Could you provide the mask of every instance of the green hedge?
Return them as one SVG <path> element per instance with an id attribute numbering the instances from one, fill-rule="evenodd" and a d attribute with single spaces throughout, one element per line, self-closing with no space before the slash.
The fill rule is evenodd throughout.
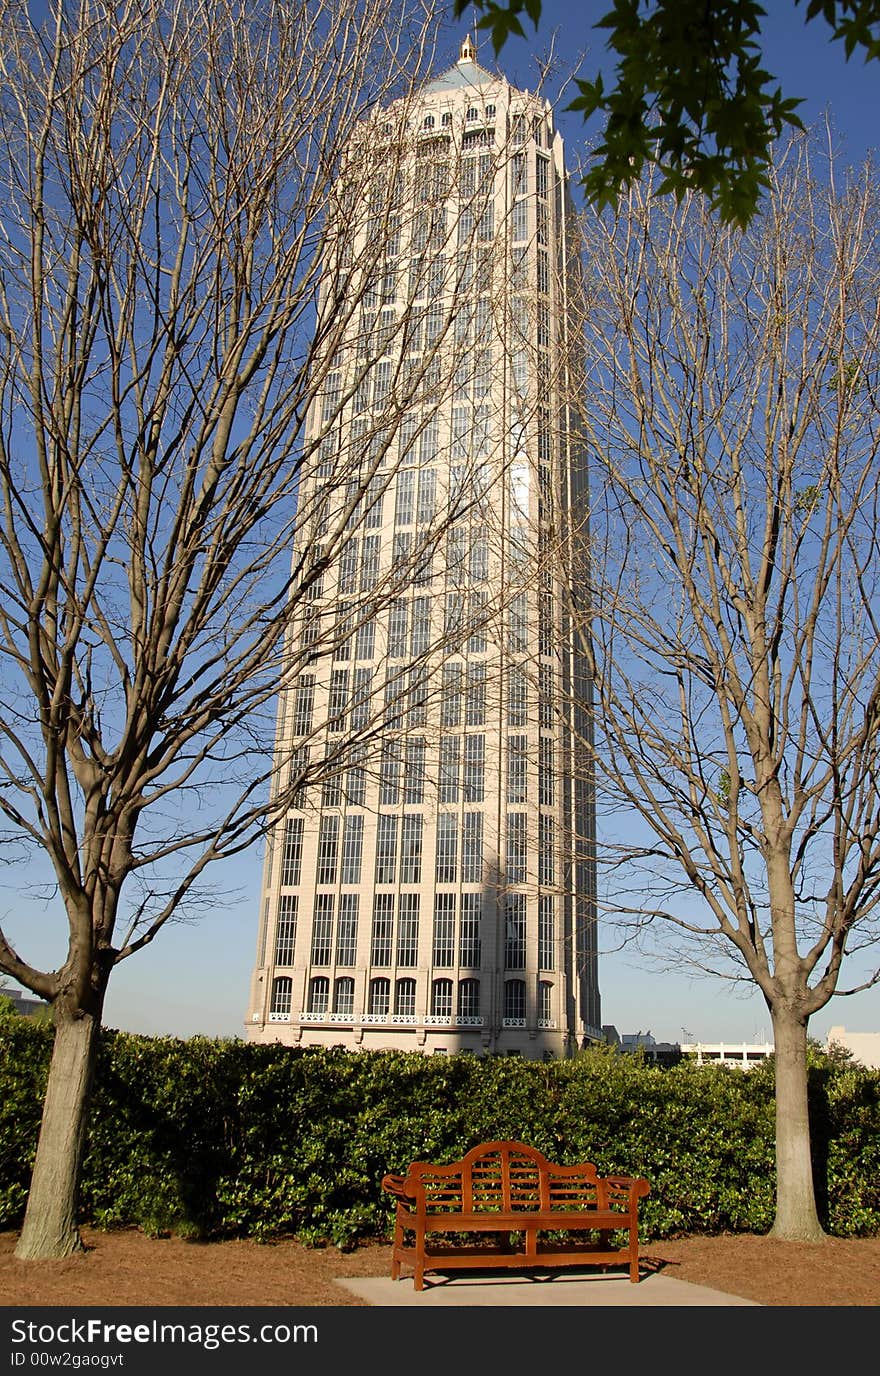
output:
<path id="1" fill-rule="evenodd" d="M 765 1232 L 772 1224 L 774 1204 L 774 1118 L 772 1062 L 747 1072 L 686 1064 L 662 1070 L 630 1057 L 600 1050 L 563 1062 L 290 1048 L 199 1038 L 184 1041 L 106 1032 L 101 1049 L 82 1192 L 82 1221 L 204 1236 L 250 1236 L 263 1239 L 286 1234 L 343 1245 L 388 1233 L 391 1208 L 379 1185 L 385 1171 L 401 1171 L 413 1160 L 451 1161 L 482 1140 L 516 1138 L 529 1142 L 558 1162 L 595 1161 L 600 1170 L 645 1175 L 653 1187 L 640 1212 L 648 1240 L 680 1233 Z M 827 1229 L 840 1236 L 880 1233 L 880 1074 L 814 1055 L 811 1076 L 813 1145 L 820 1210 Z M 21 1018 L 0 1020 L 0 1226 L 16 1226 L 22 1218 L 53 1032 Z"/>

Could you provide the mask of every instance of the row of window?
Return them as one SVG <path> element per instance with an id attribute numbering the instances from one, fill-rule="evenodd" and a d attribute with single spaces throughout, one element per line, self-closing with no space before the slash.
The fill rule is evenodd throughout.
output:
<path id="1" fill-rule="evenodd" d="M 330 977 L 316 976 L 309 981 L 306 1011 L 313 1019 L 332 1014 L 337 1018 L 354 1020 L 355 980 L 349 976 L 339 977 L 332 982 L 332 1002 Z M 527 1014 L 527 994 L 525 980 L 513 979 L 504 983 L 503 1021 L 524 1026 Z M 480 980 L 465 979 L 458 982 L 456 1005 L 458 1018 L 467 1021 L 481 1021 Z M 390 979 L 380 977 L 369 981 L 367 1012 L 368 1018 L 381 1019 L 392 1014 L 392 988 Z M 432 1019 L 453 1019 L 455 984 L 451 979 L 436 979 L 431 984 L 430 1015 Z M 416 1021 L 416 980 L 405 977 L 394 982 L 393 1016 L 409 1021 Z M 280 975 L 273 980 L 270 1019 L 288 1020 L 292 1007 L 292 978 Z M 552 1009 L 552 984 L 542 980 L 538 986 L 537 1015 L 539 1023 L 550 1023 Z"/>
<path id="2" fill-rule="evenodd" d="M 479 967 L 482 960 L 483 895 L 477 892 L 459 894 L 442 892 L 434 895 L 431 960 L 435 968 Z M 389 894 L 374 894 L 370 942 L 370 964 L 375 967 L 389 966 L 414 967 L 418 960 L 420 894 L 412 893 Z M 353 966 L 356 962 L 359 909 L 359 894 L 341 893 L 337 907 L 335 894 L 318 893 L 315 898 L 310 947 L 311 966 Z M 505 926 L 504 965 L 507 970 L 526 969 L 526 894 L 512 893 L 505 895 L 504 920 Z M 283 967 L 293 965 L 297 930 L 298 896 L 285 894 L 279 900 L 274 949 L 274 965 Z M 555 969 L 555 906 L 552 894 L 539 895 L 538 920 L 538 967 L 542 970 Z"/>

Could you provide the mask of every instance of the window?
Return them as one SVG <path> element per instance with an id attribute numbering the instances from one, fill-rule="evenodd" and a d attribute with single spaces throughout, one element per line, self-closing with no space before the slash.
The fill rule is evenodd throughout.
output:
<path id="1" fill-rule="evenodd" d="M 441 726 L 446 727 L 458 727 L 461 723 L 463 701 L 462 678 L 462 666 L 458 663 L 444 663 L 442 677 L 441 712 Z"/>
<path id="2" fill-rule="evenodd" d="M 538 291 L 542 293 L 549 293 L 549 263 L 547 251 L 540 248 L 537 250 L 536 275 L 536 283 Z"/>
<path id="3" fill-rule="evenodd" d="M 541 153 L 536 153 L 535 158 L 536 186 L 536 192 L 538 196 L 546 199 L 548 193 L 549 175 L 549 159 Z"/>
<path id="4" fill-rule="evenodd" d="M 508 737 L 507 776 L 507 803 L 526 803 L 527 796 L 528 738 L 524 735 L 513 735 Z"/>
<path id="5" fill-rule="evenodd" d="M 386 1017 L 389 1011 L 390 1003 L 390 981 L 386 978 L 380 978 L 370 980 L 368 1004 L 368 1013 L 374 1017 Z"/>
<path id="6" fill-rule="evenodd" d="M 506 981 L 504 989 L 504 1023 L 516 1025 L 524 1025 L 526 1014 L 526 991 L 525 982 L 518 979 Z"/>
<path id="7" fill-rule="evenodd" d="M 299 677 L 295 694 L 292 727 L 292 734 L 296 736 L 310 734 L 312 729 L 312 716 L 313 710 L 315 677 L 311 674 L 304 674 Z"/>
<path id="8" fill-rule="evenodd" d="M 541 894 L 538 900 L 538 967 L 543 970 L 551 970 L 555 968 L 554 948 L 555 942 L 555 926 L 554 899 L 552 895 Z"/>
<path id="9" fill-rule="evenodd" d="M 480 967 L 481 961 L 482 893 L 462 893 L 461 899 L 459 946 L 459 964 L 465 967 Z"/>
<path id="10" fill-rule="evenodd" d="M 359 540 L 355 537 L 351 537 L 346 541 L 341 550 L 339 564 L 338 588 L 340 593 L 347 594 L 355 591 L 359 549 Z"/>
<path id="11" fill-rule="evenodd" d="M 428 683 L 428 668 L 425 664 L 409 669 L 407 717 L 407 723 L 410 728 L 424 726 L 427 721 Z"/>
<path id="12" fill-rule="evenodd" d="M 552 806 L 554 802 L 554 745 L 552 737 L 542 736 L 539 740 L 539 761 L 538 778 L 539 806 Z"/>
<path id="13" fill-rule="evenodd" d="M 455 883 L 457 878 L 458 817 L 454 813 L 439 813 L 437 820 L 435 879 L 437 883 Z"/>
<path id="14" fill-rule="evenodd" d="M 348 701 L 348 692 L 349 672 L 346 668 L 331 671 L 330 685 L 328 700 L 328 718 L 327 731 L 332 732 L 338 732 L 344 730 Z"/>
<path id="15" fill-rule="evenodd" d="M 402 469 L 397 476 L 395 500 L 395 525 L 399 527 L 411 525 L 414 521 L 416 485 L 416 469 Z"/>
<path id="16" fill-rule="evenodd" d="M 479 120 L 479 110 L 473 106 L 467 109 L 466 118 L 466 122 L 472 122 Z"/>
<path id="17" fill-rule="evenodd" d="M 278 919 L 276 933 L 274 963 L 280 966 L 293 966 L 296 931 L 298 900 L 295 895 L 282 895 L 279 900 Z"/>
<path id="18" fill-rule="evenodd" d="M 527 595 L 523 593 L 518 593 L 511 599 L 508 610 L 508 652 L 513 653 L 519 653 L 525 651 L 527 643 Z"/>
<path id="19" fill-rule="evenodd" d="M 452 116 L 451 112 L 446 112 L 442 114 L 441 121 L 442 126 L 450 126 L 452 123 Z"/>
<path id="20" fill-rule="evenodd" d="M 477 813 L 463 813 L 462 857 L 461 872 L 462 882 L 480 882 L 482 878 L 483 836 L 483 814 Z"/>
<path id="21" fill-rule="evenodd" d="M 365 592 L 373 588 L 378 580 L 379 570 L 380 536 L 376 534 L 363 536 L 360 582 L 360 591 Z"/>
<path id="22" fill-rule="evenodd" d="M 526 119 L 524 113 L 515 113 L 512 118 L 511 139 L 512 143 L 516 146 L 522 146 L 526 141 Z"/>
<path id="23" fill-rule="evenodd" d="M 474 591 L 469 594 L 468 601 L 468 618 L 469 636 L 467 644 L 467 650 L 469 654 L 480 654 L 485 652 L 487 648 L 486 615 L 487 595 L 481 591 Z"/>
<path id="24" fill-rule="evenodd" d="M 524 894 L 507 894 L 505 898 L 505 943 L 504 964 L 507 969 L 524 969 L 526 949 L 526 898 Z"/>
<path id="25" fill-rule="evenodd" d="M 551 1013 L 552 1001 L 552 985 L 546 981 L 540 981 L 538 985 L 538 1014 L 539 1024 L 550 1024 L 552 1021 Z"/>
<path id="26" fill-rule="evenodd" d="M 438 786 L 439 802 L 444 803 L 457 803 L 459 795 L 459 764 L 461 737 L 451 736 L 442 736 L 440 743 L 440 762 Z"/>
<path id="27" fill-rule="evenodd" d="M 281 875 L 281 885 L 285 887 L 295 887 L 300 883 L 303 839 L 304 818 L 287 818 L 285 822 Z"/>
<path id="28" fill-rule="evenodd" d="M 526 199 L 521 199 L 514 202 L 512 209 L 511 228 L 513 242 L 521 242 L 527 239 L 528 233 L 528 203 Z"/>
<path id="29" fill-rule="evenodd" d="M 394 1011 L 395 1017 L 409 1021 L 415 1021 L 416 983 L 414 979 L 404 978 L 396 981 L 395 990 L 395 1006 Z"/>
<path id="30" fill-rule="evenodd" d="M 363 731 L 369 722 L 372 681 L 372 672 L 370 668 L 359 667 L 354 670 L 354 685 L 351 704 L 350 727 L 351 731 L 356 732 Z"/>
<path id="31" fill-rule="evenodd" d="M 480 998 L 480 982 L 476 979 L 466 979 L 459 982 L 458 997 L 458 1013 L 459 1017 L 471 1019 L 479 1016 Z"/>
<path id="32" fill-rule="evenodd" d="M 430 599 L 420 595 L 412 600 L 410 643 L 410 654 L 412 659 L 417 659 L 427 651 L 430 643 Z"/>
<path id="33" fill-rule="evenodd" d="M 423 129 L 433 129 L 435 125 L 435 119 L 433 115 L 426 115 L 423 121 Z"/>
<path id="34" fill-rule="evenodd" d="M 290 751 L 290 757 L 288 779 L 288 785 L 291 789 L 291 806 L 295 808 L 301 808 L 305 806 L 307 794 L 303 784 L 308 777 L 310 758 L 310 747 L 306 745 L 299 745 Z"/>
<path id="35" fill-rule="evenodd" d="M 386 814 L 379 814 L 377 824 L 375 883 L 391 883 L 395 882 L 398 820 L 397 816 Z"/>
<path id="36" fill-rule="evenodd" d="M 452 1020 L 453 1002 L 453 985 L 451 979 L 439 979 L 432 982 L 431 997 L 431 1013 L 433 1017 L 438 1018 Z"/>
<path id="37" fill-rule="evenodd" d="M 487 119 L 494 119 L 496 112 L 496 108 L 494 104 L 488 104 L 485 108 L 485 115 Z"/>
<path id="38" fill-rule="evenodd" d="M 437 893 L 435 897 L 432 955 L 432 962 L 435 967 L 448 968 L 454 966 L 455 936 L 455 910 L 456 896 L 452 893 Z"/>
<path id="39" fill-rule="evenodd" d="M 419 897 L 418 893 L 400 893 L 398 903 L 397 965 L 404 967 L 415 967 L 417 963 L 418 949 Z"/>
<path id="40" fill-rule="evenodd" d="M 527 878 L 527 817 L 525 813 L 507 813 L 506 865 L 506 879 L 508 884 L 525 883 Z"/>
<path id="41" fill-rule="evenodd" d="M 352 807 L 363 807 L 365 799 L 366 772 L 363 763 L 352 763 L 346 775 L 345 793 L 347 804 Z M 352 760 L 363 758 L 363 746 L 351 751 Z"/>
<path id="42" fill-rule="evenodd" d="M 467 687 L 465 724 L 469 726 L 481 726 L 485 724 L 486 710 L 486 667 L 484 663 L 472 662 L 467 665 Z"/>
<path id="43" fill-rule="evenodd" d="M 389 659 L 403 658 L 406 654 L 407 644 L 408 603 L 400 598 L 391 602 L 389 613 L 388 638 L 388 648 L 387 653 Z"/>
<path id="44" fill-rule="evenodd" d="M 375 894 L 374 899 L 371 939 L 371 963 L 376 967 L 390 966 L 391 962 L 394 896 L 390 894 Z"/>
<path id="45" fill-rule="evenodd" d="M 319 828 L 316 880 L 317 885 L 335 885 L 337 875 L 339 840 L 339 815 L 327 813 L 321 816 Z"/>
<path id="46" fill-rule="evenodd" d="M 528 679 L 523 669 L 518 666 L 510 666 L 507 671 L 507 726 L 527 726 L 528 698 Z"/>
<path id="47" fill-rule="evenodd" d="M 541 664 L 539 668 L 539 722 L 542 727 L 554 727 L 554 673 L 553 666 Z"/>
<path id="48" fill-rule="evenodd" d="M 315 899 L 312 932 L 311 964 L 325 967 L 331 963 L 334 907 L 334 894 L 316 894 Z"/>
<path id="49" fill-rule="evenodd" d="M 411 737 L 406 740 L 405 756 L 404 793 L 404 803 L 408 805 L 417 805 L 423 803 L 424 797 L 426 742 L 424 737 Z"/>
<path id="50" fill-rule="evenodd" d="M 469 576 L 471 584 L 485 582 L 488 576 L 488 543 L 485 528 L 477 527 L 472 531 L 469 552 Z"/>
<path id="51" fill-rule="evenodd" d="M 322 424 L 332 421 L 338 411 L 341 393 L 341 372 L 332 372 L 328 374 L 322 400 Z"/>
<path id="52" fill-rule="evenodd" d="M 552 593 L 542 592 L 539 595 L 539 654 L 543 656 L 551 656 L 553 652 L 554 631 L 553 602 Z"/>
<path id="53" fill-rule="evenodd" d="M 404 814 L 401 820 L 400 869 L 400 883 L 419 883 L 421 878 L 422 837 L 423 817 L 418 814 Z"/>
<path id="54" fill-rule="evenodd" d="M 275 977 L 272 986 L 272 994 L 270 1008 L 270 1020 L 285 1021 L 289 1020 L 292 1002 L 292 978 L 285 976 Z"/>
<path id="55" fill-rule="evenodd" d="M 322 1016 L 327 1012 L 329 996 L 329 979 L 324 976 L 312 977 L 309 983 L 308 1006 L 308 1012 L 313 1015 Z"/>
<path id="56" fill-rule="evenodd" d="M 538 875 L 539 884 L 553 884 L 555 876 L 554 851 L 554 820 L 552 816 L 541 814 L 539 818 Z"/>
<path id="57" fill-rule="evenodd" d="M 349 976 L 336 979 L 334 986 L 334 1014 L 339 1017 L 352 1019 L 354 1010 L 354 980 Z"/>
<path id="58" fill-rule="evenodd" d="M 467 735 L 465 739 L 465 747 L 463 801 L 467 803 L 483 802 L 484 796 L 485 754 L 485 735 Z"/>
<path id="59" fill-rule="evenodd" d="M 343 839 L 341 875 L 341 884 L 346 885 L 355 885 L 360 883 L 363 845 L 364 823 L 363 814 L 349 814 L 345 816 Z"/>
<path id="60" fill-rule="evenodd" d="M 336 965 L 341 966 L 354 966 L 356 957 L 359 897 L 357 894 L 346 893 L 341 895 L 338 914 L 336 948 Z"/>
<path id="61" fill-rule="evenodd" d="M 380 765 L 380 804 L 384 806 L 395 806 L 399 801 L 400 765 L 400 742 L 393 738 L 387 738 L 383 741 Z"/>

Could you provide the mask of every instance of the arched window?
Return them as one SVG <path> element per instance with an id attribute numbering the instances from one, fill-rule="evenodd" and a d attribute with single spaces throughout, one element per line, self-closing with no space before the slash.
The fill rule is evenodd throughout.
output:
<path id="1" fill-rule="evenodd" d="M 329 995 L 329 978 L 324 976 L 311 978 L 309 986 L 308 1013 L 322 1015 L 327 1012 Z"/>
<path id="2" fill-rule="evenodd" d="M 446 112 L 442 114 L 441 122 L 443 126 L 447 127 L 452 125 L 453 119 L 451 112 Z"/>
<path id="3" fill-rule="evenodd" d="M 371 1015 L 380 1016 L 387 1016 L 390 1005 L 390 980 L 382 977 L 371 980 L 369 988 L 369 1005 L 368 1010 Z"/>
<path id="4" fill-rule="evenodd" d="M 494 119 L 496 112 L 496 108 L 494 104 L 488 104 L 485 109 L 485 115 L 487 119 Z"/>
<path id="5" fill-rule="evenodd" d="M 431 1010 L 432 1016 L 446 1018 L 451 1020 L 453 1004 L 453 987 L 451 979 L 438 979 L 433 981 L 431 992 Z"/>
<path id="6" fill-rule="evenodd" d="M 538 987 L 538 1016 L 539 1022 L 549 1024 L 552 1018 L 552 993 L 553 985 L 548 981 L 540 981 Z"/>
<path id="7" fill-rule="evenodd" d="M 458 991 L 458 1015 L 462 1017 L 479 1017 L 480 1005 L 480 980 L 471 978 L 460 981 Z"/>
<path id="8" fill-rule="evenodd" d="M 434 128 L 435 122 L 434 116 L 429 114 L 424 117 L 423 124 L 423 128 L 428 129 Z"/>
<path id="9" fill-rule="evenodd" d="M 394 1010 L 395 1016 L 408 1019 L 413 1019 L 415 1015 L 416 983 L 414 979 L 404 978 L 396 981 L 395 990 L 395 1005 Z"/>
<path id="10" fill-rule="evenodd" d="M 354 980 L 349 976 L 336 979 L 334 987 L 334 1014 L 352 1019 L 354 1007 Z"/>
<path id="11" fill-rule="evenodd" d="M 472 107 L 466 111 L 466 118 L 467 122 L 472 122 L 478 120 L 479 116 L 478 108 Z"/>
<path id="12" fill-rule="evenodd" d="M 504 992 L 504 1023 L 512 1025 L 524 1025 L 526 1014 L 526 988 L 524 980 L 515 979 L 506 981 Z"/>
<path id="13" fill-rule="evenodd" d="M 289 1020 L 292 998 L 292 981 L 290 977 L 280 976 L 273 980 L 270 1010 L 270 1020 L 281 1021 Z"/>

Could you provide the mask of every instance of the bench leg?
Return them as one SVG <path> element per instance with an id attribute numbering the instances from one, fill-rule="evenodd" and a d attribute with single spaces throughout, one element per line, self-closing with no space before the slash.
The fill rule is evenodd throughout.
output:
<path id="1" fill-rule="evenodd" d="M 638 1283 L 640 1279 L 639 1270 L 639 1257 L 638 1236 L 637 1231 L 634 1227 L 630 1233 L 630 1281 L 633 1283 Z"/>

